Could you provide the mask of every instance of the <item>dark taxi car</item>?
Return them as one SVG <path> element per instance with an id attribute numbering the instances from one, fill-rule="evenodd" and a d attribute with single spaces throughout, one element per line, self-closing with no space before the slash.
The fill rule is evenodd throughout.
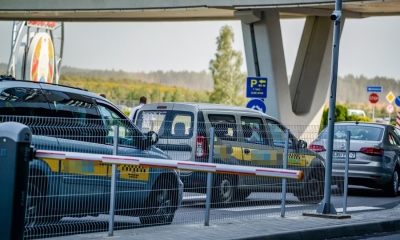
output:
<path id="1" fill-rule="evenodd" d="M 19 80 L 9 77 L 1 76 L 0 81 L 0 122 L 13 121 L 20 122 L 29 126 L 33 133 L 32 144 L 35 149 L 103 154 L 113 155 L 114 133 L 114 126 L 118 125 L 119 139 L 118 155 L 149 158 L 170 159 L 164 152 L 154 146 L 158 138 L 155 133 L 142 134 L 133 123 L 121 111 L 105 98 L 81 89 L 44 83 Z M 79 217 L 90 215 L 95 216 L 101 213 L 108 213 L 109 209 L 111 177 L 111 165 L 102 163 L 98 161 L 74 161 L 68 160 L 34 159 L 30 164 L 26 222 L 27 226 L 45 222 L 55 222 L 66 216 Z M 183 186 L 177 171 L 168 169 L 157 169 L 128 165 L 117 165 L 116 202 L 116 214 L 120 215 L 139 216 L 142 223 L 147 224 L 168 224 L 172 222 L 175 212 L 180 205 L 182 198 Z"/>

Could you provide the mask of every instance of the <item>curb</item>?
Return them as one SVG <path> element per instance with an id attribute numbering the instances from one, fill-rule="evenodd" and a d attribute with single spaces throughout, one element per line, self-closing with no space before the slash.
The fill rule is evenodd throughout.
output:
<path id="1" fill-rule="evenodd" d="M 362 235 L 378 233 L 383 232 L 388 232 L 400 230 L 400 219 L 391 220 L 378 222 L 371 222 L 354 224 L 350 224 L 338 226 L 330 227 L 323 227 L 312 229 L 306 229 L 298 231 L 291 231 L 272 234 L 261 235 L 242 238 L 236 238 L 239 240 L 251 240 L 265 239 L 272 240 L 270 239 L 279 240 L 301 240 L 308 239 L 319 240 L 336 238 L 345 237 L 358 236 Z"/>

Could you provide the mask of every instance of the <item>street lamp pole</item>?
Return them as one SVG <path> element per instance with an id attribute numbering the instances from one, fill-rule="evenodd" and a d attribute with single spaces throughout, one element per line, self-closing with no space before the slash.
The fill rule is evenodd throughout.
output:
<path id="1" fill-rule="evenodd" d="M 340 33 L 342 13 L 342 0 L 336 0 L 335 5 L 335 9 L 329 18 L 334 22 L 333 45 L 332 57 L 331 74 L 331 80 L 329 108 L 328 119 L 328 133 L 327 150 L 325 168 L 325 180 L 324 195 L 324 199 L 318 208 L 316 213 L 329 214 L 337 214 L 336 210 L 331 202 L 331 184 L 332 168 L 333 138 L 334 134 L 335 114 L 336 98 L 337 82 L 338 60 L 339 53 Z"/>

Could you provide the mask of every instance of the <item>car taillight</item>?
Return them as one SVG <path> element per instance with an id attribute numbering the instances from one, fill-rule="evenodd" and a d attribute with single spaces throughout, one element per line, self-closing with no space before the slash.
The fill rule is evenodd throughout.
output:
<path id="1" fill-rule="evenodd" d="M 208 155 L 208 145 L 206 137 L 202 136 L 197 136 L 196 139 L 196 157 L 207 157 Z"/>
<path id="2" fill-rule="evenodd" d="M 384 150 L 379 148 L 361 148 L 360 151 L 361 152 L 368 155 L 375 156 L 384 156 Z"/>
<path id="3" fill-rule="evenodd" d="M 325 146 L 319 145 L 310 144 L 308 148 L 311 150 L 318 152 L 322 151 L 326 151 L 327 150 L 323 147 Z"/>

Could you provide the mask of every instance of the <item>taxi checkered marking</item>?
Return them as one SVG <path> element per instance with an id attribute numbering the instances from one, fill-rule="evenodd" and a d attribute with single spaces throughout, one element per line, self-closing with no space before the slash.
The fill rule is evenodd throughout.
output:
<path id="1" fill-rule="evenodd" d="M 133 172 L 146 173 L 148 170 L 148 168 L 140 167 L 142 166 L 128 165 L 122 165 L 121 170 L 122 171 Z"/>
<path id="2" fill-rule="evenodd" d="M 288 158 L 295 159 L 301 159 L 299 154 L 295 153 L 288 153 Z"/>
<path id="3" fill-rule="evenodd" d="M 138 166 L 134 165 L 121 165 L 119 168 L 120 174 L 120 178 L 122 179 L 126 179 L 144 181 L 148 181 L 149 177 L 149 167 Z"/>

